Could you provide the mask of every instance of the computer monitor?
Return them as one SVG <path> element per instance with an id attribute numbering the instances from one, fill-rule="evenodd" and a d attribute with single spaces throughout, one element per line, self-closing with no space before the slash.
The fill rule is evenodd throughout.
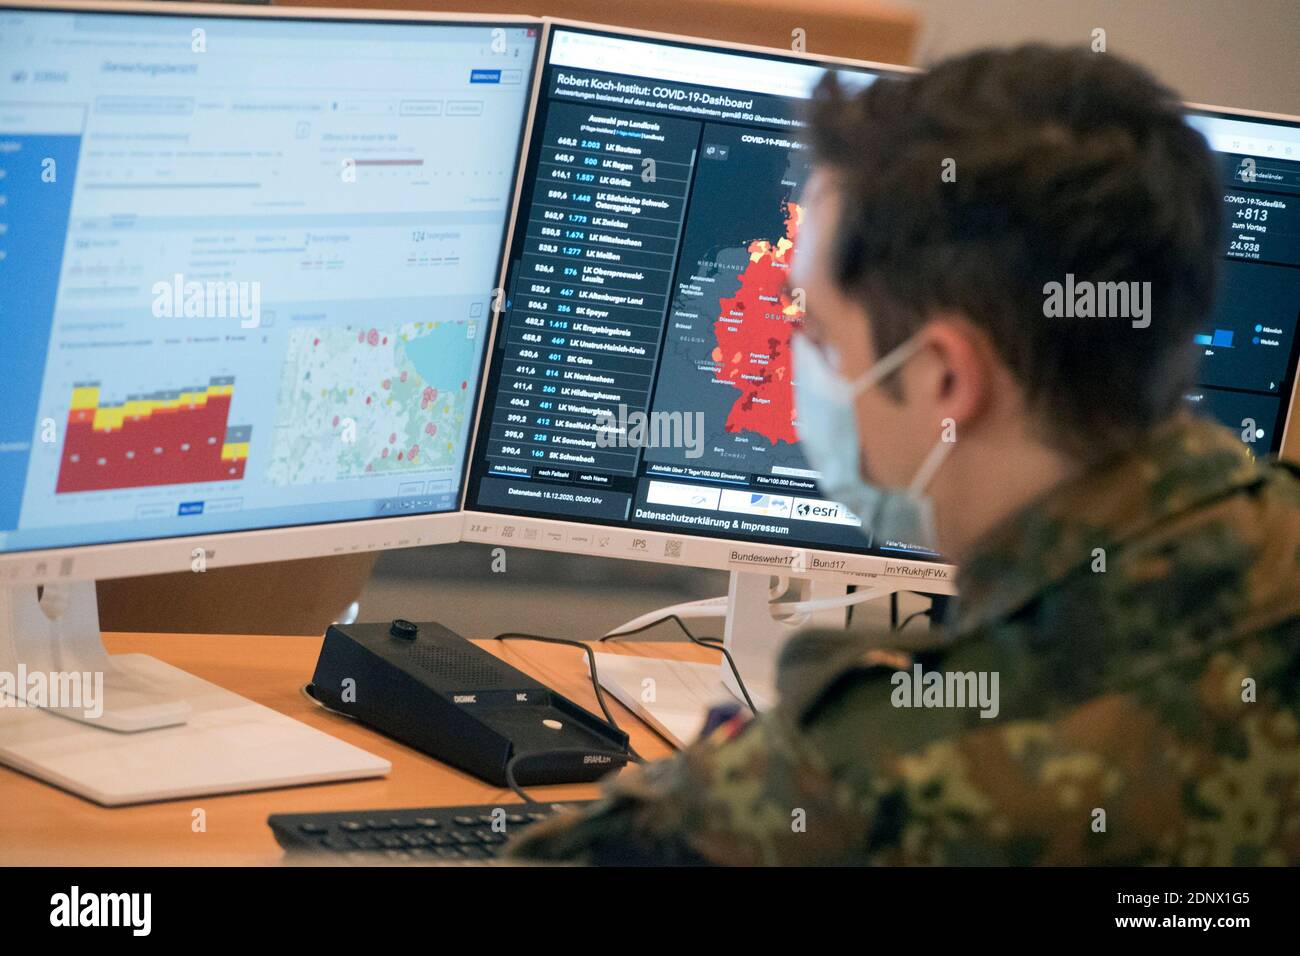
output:
<path id="1" fill-rule="evenodd" d="M 193 685 L 151 663 L 108 659 L 99 640 L 93 580 L 459 540 L 467 447 L 518 170 L 541 22 L 527 18 L 279 10 L 182 4 L 0 3 L 0 264 L 0 373 L 7 395 L 0 430 L 0 670 L 108 672 L 107 700 L 93 732 L 151 729 L 213 714 L 179 694 L 149 690 Z M 0 758 L 24 767 L 53 755 L 24 748 L 32 729 L 8 720 L 0 731 Z M 264 742 L 249 749 L 276 758 Z"/>
<path id="2" fill-rule="evenodd" d="M 897 68 L 557 21 L 551 25 L 539 67 L 538 98 L 508 262 L 505 303 L 494 339 L 467 489 L 466 539 L 730 570 L 729 600 L 671 610 L 707 614 L 727 610 L 726 644 L 759 686 L 769 686 L 775 644 L 787 634 L 767 613 L 768 574 L 778 573 L 813 581 L 804 597 L 857 583 L 868 597 L 902 589 L 951 594 L 953 569 L 912 542 L 871 538 L 854 515 L 817 493 L 817 476 L 801 454 L 792 413 L 790 336 L 803 314 L 784 283 L 790 262 L 799 253 L 800 191 L 810 163 L 799 114 L 815 83 L 831 68 L 847 83 L 887 82 Z M 1201 384 L 1187 400 L 1239 430 L 1258 452 L 1280 449 L 1296 368 L 1300 276 L 1295 203 L 1300 147 L 1295 121 L 1198 107 L 1191 117 L 1222 157 L 1230 222 L 1224 229 L 1225 282 L 1214 322 L 1188 346 L 1205 350 Z M 655 665 L 641 659 L 606 685 L 646 717 L 638 686 Z M 626 664 L 611 656 L 601 674 Z"/>
<path id="3" fill-rule="evenodd" d="M 551 22 L 539 72 L 538 91 L 510 251 L 503 307 L 495 332 L 467 489 L 465 539 L 730 570 L 733 582 L 727 599 L 672 610 L 682 614 L 727 614 L 727 640 L 755 697 L 769 699 L 772 647 L 805 612 L 776 623 L 768 613 L 769 575 L 795 580 L 797 597 L 818 601 L 818 623 L 844 624 L 844 603 L 902 588 L 951 592 L 951 568 L 913 542 L 865 538 L 859 518 L 820 494 L 795 432 L 790 343 L 803 309 L 785 280 L 799 248 L 800 198 L 809 163 L 800 113 L 826 68 L 836 68 L 848 84 L 866 84 L 898 68 L 574 23 Z M 745 633 L 744 646 L 730 642 L 733 631 Z M 627 660 L 601 667 L 608 677 Z M 865 590 L 848 598 L 848 584 Z"/>
<path id="4" fill-rule="evenodd" d="M 799 110 L 828 65 L 840 70 L 847 82 L 871 83 L 884 67 L 556 22 L 550 30 L 511 249 L 503 312 L 496 333 L 471 469 L 466 509 L 520 519 L 509 523 L 470 513 L 466 533 L 473 540 L 499 540 L 505 528 L 522 544 L 761 573 L 793 569 L 844 583 L 870 583 L 890 576 L 944 585 L 950 569 L 910 542 L 864 538 L 859 519 L 820 494 L 796 437 L 789 343 L 803 310 L 786 287 L 788 268 L 799 251 L 800 193 L 809 168 Z"/>
<path id="5" fill-rule="evenodd" d="M 1300 356 L 1296 333 L 1300 314 L 1300 118 L 1191 105 L 1188 122 L 1204 134 L 1218 159 L 1222 185 L 1223 223 L 1219 285 L 1214 312 L 1206 327 L 1195 335 L 1195 346 L 1202 354 L 1198 387 L 1186 396 L 1188 403 L 1234 430 L 1259 454 L 1280 452 L 1285 441 Z"/>

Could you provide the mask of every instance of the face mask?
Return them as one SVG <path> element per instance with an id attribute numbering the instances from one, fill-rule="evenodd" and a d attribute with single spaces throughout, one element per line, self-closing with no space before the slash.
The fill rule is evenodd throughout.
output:
<path id="1" fill-rule="evenodd" d="M 828 498 L 842 504 L 863 521 L 863 530 L 877 546 L 895 544 L 938 550 L 931 499 L 922 494 L 951 449 L 952 443 L 940 440 L 930 452 L 906 490 L 888 489 L 867 483 L 863 478 L 854 399 L 885 380 L 919 352 L 920 343 L 913 337 L 879 360 L 853 382 L 846 382 L 824 357 L 820 349 L 804 336 L 795 335 L 793 345 L 793 369 L 799 440 L 810 463 L 820 474 L 819 487 Z"/>

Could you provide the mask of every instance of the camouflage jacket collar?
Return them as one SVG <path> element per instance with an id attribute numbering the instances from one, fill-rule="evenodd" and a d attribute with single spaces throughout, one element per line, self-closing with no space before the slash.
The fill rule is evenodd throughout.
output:
<path id="1" fill-rule="evenodd" d="M 966 634 L 1014 614 L 1046 590 L 1079 570 L 1104 568 L 1104 560 L 1127 542 L 1143 537 L 1165 522 L 1266 480 L 1266 471 L 1231 431 L 1202 420 L 1181 418 L 1154 431 L 1137 450 L 1117 454 L 1047 492 L 989 534 L 979 549 L 958 569 L 957 585 L 960 598 L 956 633 Z"/>

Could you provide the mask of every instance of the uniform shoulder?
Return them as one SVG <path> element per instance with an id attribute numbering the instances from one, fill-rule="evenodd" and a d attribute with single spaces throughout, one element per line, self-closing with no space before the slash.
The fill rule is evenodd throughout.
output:
<path id="1" fill-rule="evenodd" d="M 778 694 L 783 707 L 797 723 L 805 721 L 827 697 L 861 679 L 876 677 L 886 680 L 898 668 L 908 666 L 909 655 L 885 648 L 880 635 L 844 630 L 810 630 L 795 634 L 783 648 L 778 661 L 776 682 Z"/>

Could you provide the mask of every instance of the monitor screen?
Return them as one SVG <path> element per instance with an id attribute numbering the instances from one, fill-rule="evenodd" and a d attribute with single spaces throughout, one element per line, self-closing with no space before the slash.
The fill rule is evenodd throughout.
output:
<path id="1" fill-rule="evenodd" d="M 803 314 L 785 286 L 790 264 L 799 253 L 800 192 L 809 168 L 800 110 L 826 66 L 800 58 L 564 26 L 553 27 L 545 57 L 509 262 L 504 311 L 496 334 L 467 493 L 470 510 L 929 562 L 939 557 L 906 541 L 870 539 L 853 513 L 822 497 L 794 433 L 789 341 Z M 1204 349 L 1201 377 L 1188 402 L 1239 431 L 1260 452 L 1278 450 L 1298 360 L 1294 333 L 1300 302 L 1300 132 L 1293 123 L 1242 120 L 1207 114 L 1191 118 L 1221 155 L 1227 208 L 1222 285 L 1214 319 L 1189 347 Z M 881 72 L 836 63 L 843 83 L 874 83 Z"/>
<path id="2" fill-rule="evenodd" d="M 456 510 L 528 106 L 539 27 L 523 21 L 390 20 L 45 11 L 0 8 L 0 374 L 7 396 L 0 422 L 0 551 L 17 551 Z"/>
<path id="3" fill-rule="evenodd" d="M 824 67 L 800 58 L 649 39 L 557 26 L 551 30 L 511 250 L 504 309 L 496 335 L 471 471 L 466 508 L 788 546 L 927 557 L 929 553 L 867 541 L 855 516 L 821 496 L 794 432 L 789 338 L 803 315 L 785 286 L 788 270 L 799 249 L 800 195 L 809 170 L 800 114 Z M 846 71 L 846 82 L 871 83 L 874 72 Z"/>
<path id="4" fill-rule="evenodd" d="M 1199 386 L 1186 396 L 1189 402 L 1236 431 L 1259 453 L 1280 451 L 1300 354 L 1296 338 L 1300 307 L 1300 121 L 1254 118 L 1219 112 L 1193 111 L 1188 121 L 1206 136 L 1218 159 L 1222 184 L 1223 222 L 1219 284 L 1214 312 L 1206 327 L 1195 335 L 1195 345 L 1201 352 Z"/>

